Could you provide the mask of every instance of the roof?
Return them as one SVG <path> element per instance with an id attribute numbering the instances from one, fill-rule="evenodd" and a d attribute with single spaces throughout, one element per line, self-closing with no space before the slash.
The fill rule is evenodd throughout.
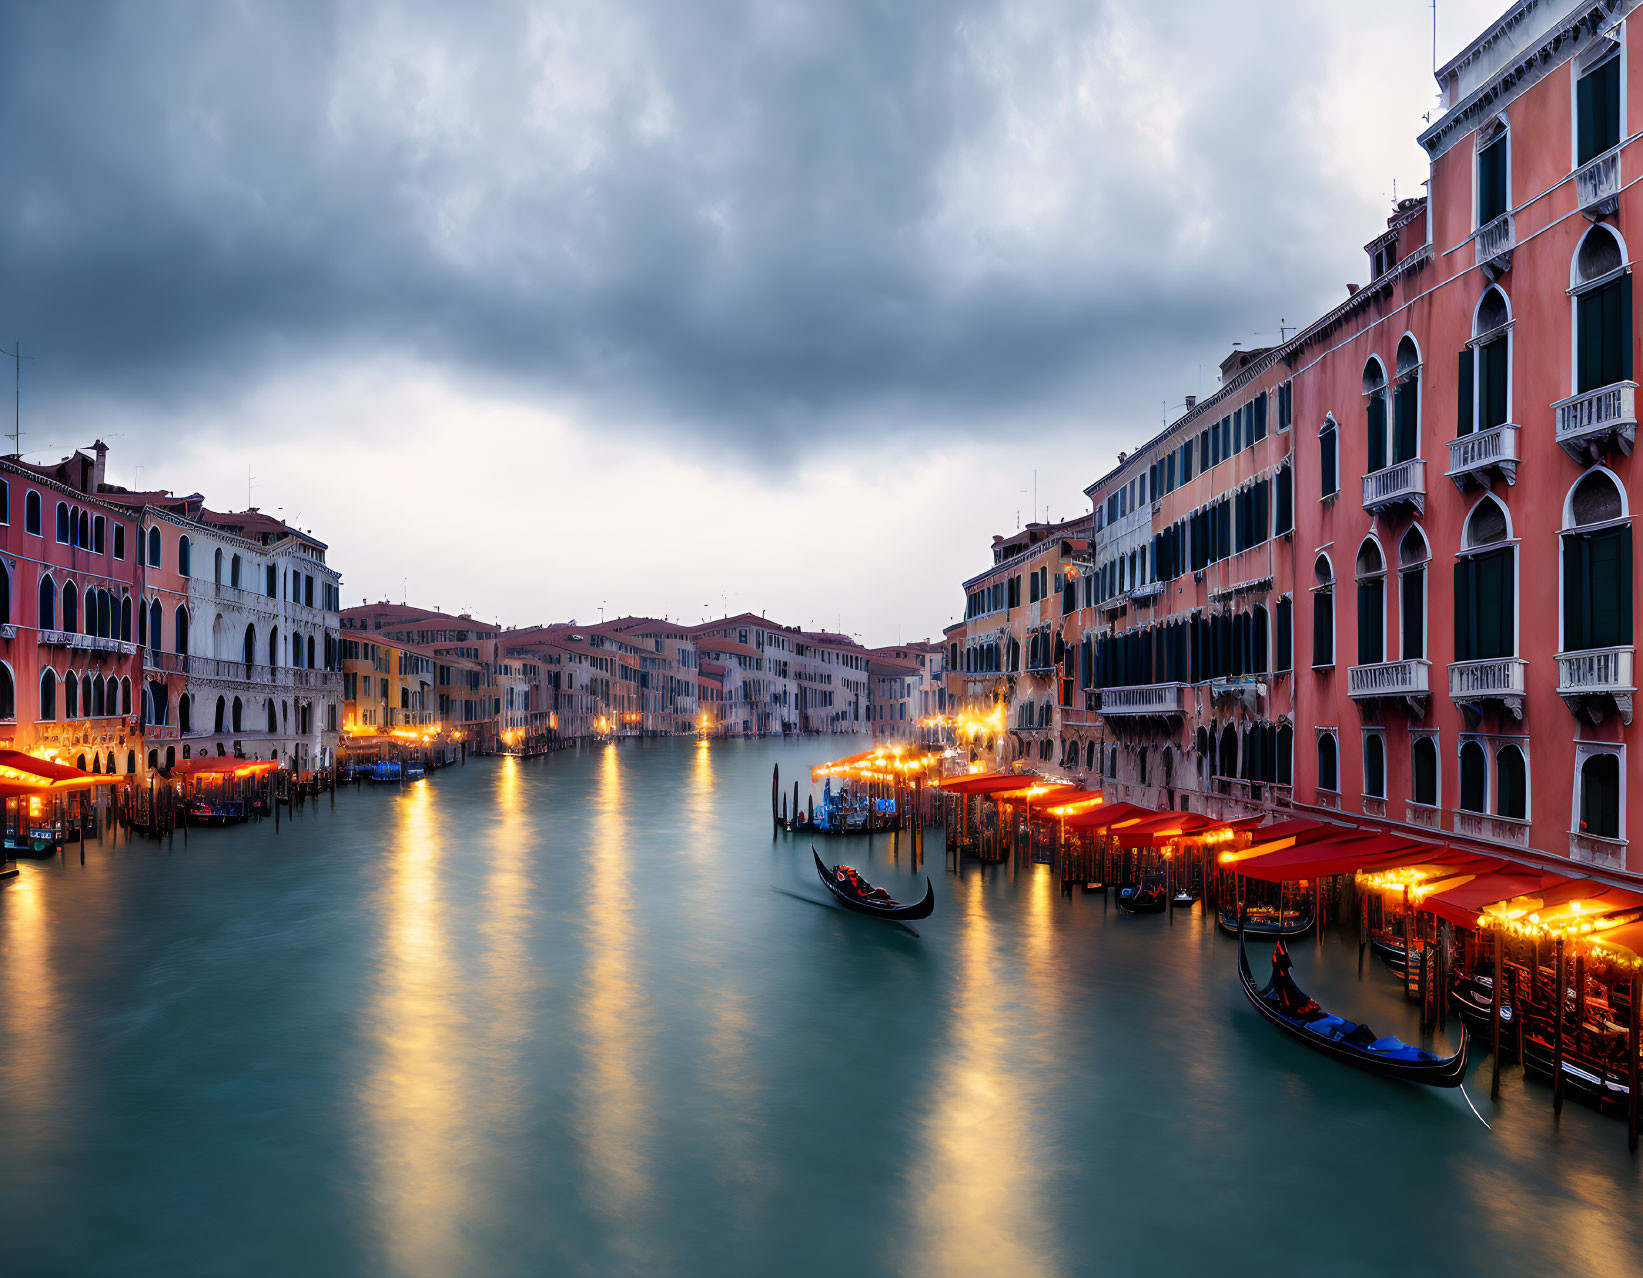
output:
<path id="1" fill-rule="evenodd" d="M 759 650 L 751 645 L 732 640 L 713 637 L 702 637 L 697 644 L 698 650 L 702 652 L 727 652 L 756 657 L 762 655 Z"/>

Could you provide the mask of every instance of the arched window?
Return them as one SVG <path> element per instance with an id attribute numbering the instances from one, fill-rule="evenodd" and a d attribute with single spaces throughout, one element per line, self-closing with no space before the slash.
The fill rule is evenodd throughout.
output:
<path id="1" fill-rule="evenodd" d="M 132 624 L 132 603 L 131 598 L 129 594 L 122 596 L 120 614 L 120 638 L 126 642 L 131 642 L 132 636 L 131 630 Z"/>
<path id="2" fill-rule="evenodd" d="M 41 674 L 39 700 L 39 714 L 42 721 L 55 721 L 57 717 L 56 697 L 57 691 L 57 675 L 49 668 Z"/>
<path id="3" fill-rule="evenodd" d="M 1412 336 L 1407 334 L 1400 340 L 1396 354 L 1396 384 L 1393 395 L 1392 462 L 1397 463 L 1410 460 L 1419 455 L 1419 377 L 1421 361 L 1418 348 Z"/>
<path id="4" fill-rule="evenodd" d="M 1510 421 L 1511 316 L 1509 302 L 1503 290 L 1495 285 L 1484 292 L 1474 312 L 1472 339 L 1461 352 L 1457 400 L 1457 436 L 1494 429 Z"/>
<path id="5" fill-rule="evenodd" d="M 122 677 L 120 683 L 120 714 L 129 716 L 132 711 L 132 685 L 129 677 Z"/>
<path id="6" fill-rule="evenodd" d="M 71 533 L 71 523 L 68 505 L 60 500 L 56 505 L 56 541 L 60 544 L 69 544 Z"/>
<path id="7" fill-rule="evenodd" d="M 232 557 L 230 563 L 230 585 L 238 589 L 241 585 L 241 570 L 242 564 L 240 555 L 236 553 Z"/>
<path id="8" fill-rule="evenodd" d="M 1363 392 L 1366 398 L 1366 473 L 1372 473 L 1387 467 L 1387 424 L 1386 373 L 1379 359 L 1373 357 L 1366 363 L 1363 375 Z"/>
<path id="9" fill-rule="evenodd" d="M 1630 525 L 1624 493 L 1610 472 L 1600 468 L 1591 470 L 1573 486 L 1565 503 L 1562 540 L 1562 651 L 1571 652 L 1627 646 L 1632 643 L 1632 578 Z"/>
<path id="10" fill-rule="evenodd" d="M 278 646 L 278 637 L 277 626 L 270 629 L 268 644 L 268 664 L 272 667 L 276 667 L 280 664 L 278 658 L 279 653 Z"/>
<path id="11" fill-rule="evenodd" d="M 54 630 L 56 626 L 56 592 L 54 583 L 50 575 L 46 574 L 40 578 L 38 601 L 38 625 L 41 630 Z"/>
<path id="12" fill-rule="evenodd" d="M 1264 606 L 1258 605 L 1252 610 L 1250 617 L 1250 674 L 1266 674 L 1268 670 L 1268 642 L 1269 622 L 1267 610 Z"/>
<path id="13" fill-rule="evenodd" d="M 101 677 L 90 681 L 91 704 L 89 709 L 92 717 L 103 717 L 106 711 L 104 687 Z"/>
<path id="14" fill-rule="evenodd" d="M 180 695 L 178 702 L 178 721 L 179 731 L 185 735 L 193 732 L 192 721 L 192 705 L 193 697 L 189 695 Z"/>
<path id="15" fill-rule="evenodd" d="M 1616 839 L 1620 837 L 1620 761 L 1616 753 L 1595 753 L 1588 756 L 1581 765 L 1581 788 L 1579 812 L 1579 828 L 1581 833 L 1603 838 Z"/>
<path id="16" fill-rule="evenodd" d="M 1464 526 L 1461 549 L 1455 565 L 1455 658 L 1460 661 L 1506 658 L 1516 655 L 1516 551 L 1510 540 L 1510 527 L 1506 509 L 1492 497 L 1485 496 L 1473 509 Z"/>
<path id="17" fill-rule="evenodd" d="M 4 562 L 0 560 L 0 624 L 10 624 L 12 620 L 10 605 L 11 601 L 11 578 Z"/>
<path id="18" fill-rule="evenodd" d="M 215 707 L 214 732 L 220 734 L 225 731 L 227 705 L 226 698 L 220 694 L 216 700 Z"/>
<path id="19" fill-rule="evenodd" d="M 242 714 L 242 701 L 239 696 L 235 696 L 232 702 L 231 720 L 232 730 L 236 733 L 241 732 Z"/>
<path id="20" fill-rule="evenodd" d="M 191 542 L 189 537 L 185 535 L 179 538 L 178 551 L 178 573 L 185 578 L 191 576 Z"/>
<path id="21" fill-rule="evenodd" d="M 1326 417 L 1319 433 L 1319 452 L 1320 496 L 1330 496 L 1338 493 L 1337 432 L 1335 419 L 1331 415 Z"/>
<path id="22" fill-rule="evenodd" d="M 25 531 L 30 534 L 38 536 L 42 535 L 42 506 L 40 494 L 35 490 L 27 490 L 25 497 Z"/>
<path id="23" fill-rule="evenodd" d="M 161 535 L 157 526 L 149 528 L 148 537 L 148 566 L 157 568 L 161 566 Z"/>
<path id="24" fill-rule="evenodd" d="M 1439 801 L 1438 770 L 1438 751 L 1436 739 L 1432 734 L 1416 737 L 1411 746 L 1411 800 L 1416 804 L 1432 807 L 1437 806 Z"/>
<path id="25" fill-rule="evenodd" d="M 1631 281 L 1622 244 L 1606 225 L 1595 224 L 1588 229 L 1577 250 L 1571 268 L 1575 337 L 1575 393 L 1580 394 L 1631 379 Z"/>
<path id="26" fill-rule="evenodd" d="M 1287 722 L 1280 725 L 1276 732 L 1275 769 L 1275 780 L 1278 785 L 1292 786 L 1293 752 L 1293 729 Z"/>
<path id="27" fill-rule="evenodd" d="M 98 590 L 98 634 L 102 637 L 113 638 L 114 615 L 113 597 L 108 590 Z"/>
<path id="28" fill-rule="evenodd" d="M 1509 212 L 1508 132 L 1503 119 L 1497 118 L 1477 130 L 1476 147 L 1476 225 L 1480 229 Z"/>
<path id="29" fill-rule="evenodd" d="M 1223 778 L 1236 778 L 1238 774 L 1238 733 L 1230 724 L 1222 728 L 1219 740 L 1217 775 Z"/>
<path id="30" fill-rule="evenodd" d="M 71 720 L 79 717 L 79 679 L 70 671 L 64 675 L 63 680 L 64 698 L 65 702 L 64 709 L 65 718 Z"/>
<path id="31" fill-rule="evenodd" d="M 1399 544 L 1399 600 L 1401 645 L 1400 655 L 1403 660 L 1423 659 L 1426 651 L 1426 617 L 1427 565 L 1430 559 L 1430 549 L 1420 528 L 1412 525 Z"/>
<path id="32" fill-rule="evenodd" d="M 80 678 L 81 706 L 81 713 L 83 717 L 90 717 L 93 712 L 93 700 L 92 681 L 89 675 L 82 674 Z"/>
<path id="33" fill-rule="evenodd" d="M 270 733 L 277 732 L 277 720 L 275 704 L 272 698 L 267 698 L 266 703 L 266 730 Z M 1093 753 L 1094 744 L 1090 746 Z"/>
<path id="34" fill-rule="evenodd" d="M 174 612 L 174 625 L 175 651 L 181 655 L 186 655 L 189 650 L 189 614 L 185 605 L 179 604 Z"/>
<path id="35" fill-rule="evenodd" d="M 150 601 L 149 612 L 149 634 L 151 649 L 157 652 L 162 649 L 162 636 L 163 614 L 160 600 L 156 598 Z"/>
<path id="36" fill-rule="evenodd" d="M 71 580 L 66 582 L 63 588 L 62 613 L 62 630 L 72 633 L 79 631 L 78 595 L 75 583 Z"/>
<path id="37" fill-rule="evenodd" d="M 1360 547 L 1356 565 L 1357 579 L 1358 665 L 1372 665 L 1384 662 L 1385 563 L 1378 544 L 1371 538 L 1364 541 Z"/>
<path id="38" fill-rule="evenodd" d="M 1496 753 L 1496 815 L 1517 820 L 1526 820 L 1528 808 L 1527 783 L 1527 768 L 1522 750 L 1516 744 L 1507 744 Z"/>
<path id="39" fill-rule="evenodd" d="M 1333 570 L 1327 555 L 1320 555 L 1315 562 L 1315 585 L 1313 591 L 1313 649 L 1312 664 L 1315 668 L 1330 667 L 1334 664 Z"/>
<path id="40" fill-rule="evenodd" d="M 1338 767 L 1338 752 L 1336 740 L 1332 732 L 1319 735 L 1318 744 L 1318 789 L 1326 791 L 1339 791 Z"/>
<path id="41" fill-rule="evenodd" d="M 242 640 L 242 659 L 247 668 L 248 675 L 255 663 L 256 653 L 256 634 L 254 625 L 247 623 Z"/>
<path id="42" fill-rule="evenodd" d="M 214 585 L 219 586 L 223 585 L 223 576 L 224 556 L 220 547 L 215 549 L 213 566 L 214 576 Z"/>
<path id="43" fill-rule="evenodd" d="M 94 553 L 101 554 L 105 553 L 106 541 L 106 521 L 104 515 L 96 515 L 93 521 L 92 530 L 92 549 Z M 111 764 L 110 771 L 114 770 Z"/>
<path id="44" fill-rule="evenodd" d="M 77 543 L 80 547 L 89 549 L 91 545 L 89 514 L 84 510 L 78 512 L 77 529 L 78 533 Z"/>
<path id="45" fill-rule="evenodd" d="M 1487 776 L 1488 758 L 1483 746 L 1475 740 L 1469 740 L 1462 745 L 1460 753 L 1460 806 L 1462 810 L 1481 813 L 1487 810 L 1488 781 Z"/>
<path id="46" fill-rule="evenodd" d="M 17 716 L 14 678 L 10 666 L 0 662 L 0 720 L 15 720 Z"/>
<path id="47" fill-rule="evenodd" d="M 307 668 L 311 669 L 315 668 L 315 638 L 310 634 L 306 640 L 306 657 L 305 664 Z M 1052 705 L 1046 701 L 1042 726 L 1049 726 L 1052 712 Z"/>
<path id="48" fill-rule="evenodd" d="M 1384 799 L 1386 794 L 1385 775 L 1385 746 L 1383 736 L 1376 731 L 1364 735 L 1364 794 L 1369 797 Z"/>

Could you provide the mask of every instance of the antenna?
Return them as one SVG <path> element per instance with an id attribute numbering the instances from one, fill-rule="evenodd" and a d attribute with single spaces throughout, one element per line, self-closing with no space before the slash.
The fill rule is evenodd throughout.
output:
<path id="1" fill-rule="evenodd" d="M 0 353 L 11 357 L 14 361 L 15 390 L 14 395 L 14 408 L 13 455 L 20 458 L 20 385 L 21 363 L 25 360 L 31 360 L 36 357 L 22 355 L 20 339 L 14 339 L 14 350 L 7 352 L 0 348 Z"/>
<path id="2" fill-rule="evenodd" d="M 254 476 L 252 475 L 250 462 L 247 465 L 247 508 L 250 509 L 253 503 L 252 495 L 252 491 L 254 483 Z"/>

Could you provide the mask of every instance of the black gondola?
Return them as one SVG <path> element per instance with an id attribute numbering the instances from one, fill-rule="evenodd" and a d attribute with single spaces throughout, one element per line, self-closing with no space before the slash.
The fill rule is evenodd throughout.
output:
<path id="1" fill-rule="evenodd" d="M 900 920 L 916 920 L 930 917 L 934 907 L 933 885 L 927 876 L 925 896 L 917 903 L 904 905 L 885 895 L 877 899 L 866 894 L 875 891 L 850 867 L 840 866 L 829 869 L 812 846 L 812 851 L 818 876 L 837 900 L 847 908 L 870 916 Z M 856 885 L 867 891 L 859 893 Z"/>
<path id="2" fill-rule="evenodd" d="M 1476 973 L 1471 976 L 1456 976 L 1450 989 L 1451 1007 L 1477 1032 L 1486 1034 L 1490 1032 L 1490 1020 L 1493 1004 L 1493 982 L 1490 974 Z M 1510 1002 L 1502 1001 L 1499 1010 L 1503 1048 L 1509 1046 L 1508 1035 L 1512 1033 L 1515 1011 Z"/>
<path id="3" fill-rule="evenodd" d="M 1291 962 L 1281 939 L 1275 942 L 1272 976 L 1265 988 L 1257 988 L 1244 949 L 1243 929 L 1238 934 L 1239 979 L 1248 999 L 1262 1015 L 1289 1035 L 1334 1058 L 1383 1077 L 1441 1087 L 1459 1086 L 1465 1078 L 1469 1043 L 1467 1029 L 1462 1021 L 1460 1049 L 1446 1059 L 1394 1038 L 1377 1038 L 1369 1028 L 1328 1014 L 1296 985 L 1290 973 Z"/>
<path id="4" fill-rule="evenodd" d="M 1315 923 L 1311 912 L 1285 911 L 1285 921 L 1279 922 L 1277 911 L 1267 907 L 1262 907 L 1246 920 L 1245 930 L 1248 935 L 1265 939 L 1299 937 L 1309 933 Z M 1218 925 L 1223 932 L 1236 937 L 1240 931 L 1240 918 L 1235 910 L 1223 910 L 1218 913 Z"/>
<path id="5" fill-rule="evenodd" d="M 1146 876 L 1140 883 L 1121 887 L 1116 898 L 1119 908 L 1129 912 L 1160 912 L 1167 908 L 1170 899 L 1162 877 Z"/>

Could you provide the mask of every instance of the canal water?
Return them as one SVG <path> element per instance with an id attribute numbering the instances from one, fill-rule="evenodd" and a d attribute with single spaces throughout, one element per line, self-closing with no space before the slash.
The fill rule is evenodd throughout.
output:
<path id="1" fill-rule="evenodd" d="M 1393 1085 L 1339 1066 L 1276 1035 L 1241 1000 L 1231 944 L 1200 916 L 1120 917 L 1101 896 L 1062 898 L 1044 867 L 946 870 L 936 836 L 925 861 L 939 900 L 917 936 L 825 905 L 804 840 L 771 836 L 767 799 L 774 761 L 789 784 L 838 744 L 656 741 L 528 760 L 476 760 L 407 789 L 349 791 L 284 825 L 195 833 L 172 844 L 91 845 L 58 861 L 27 862 L 0 897 L 0 1274 L 367 1274 L 372 1275 L 1250 1273 L 1637 1274 L 1643 1267 L 1640 1173 L 1619 1123 L 1571 1104 L 1554 1124 L 1547 1089 L 1508 1068 L 1492 1105 L 1485 1058 L 1466 1088 L 1491 1131 L 1458 1094 Z M 1327 1006 L 1391 1034 L 1416 1032 L 1390 974 L 1371 958 L 1360 981 L 1355 944 L 1297 946 L 1298 977 Z M 923 886 L 906 845 L 884 835 L 823 846 L 903 896 Z"/>

